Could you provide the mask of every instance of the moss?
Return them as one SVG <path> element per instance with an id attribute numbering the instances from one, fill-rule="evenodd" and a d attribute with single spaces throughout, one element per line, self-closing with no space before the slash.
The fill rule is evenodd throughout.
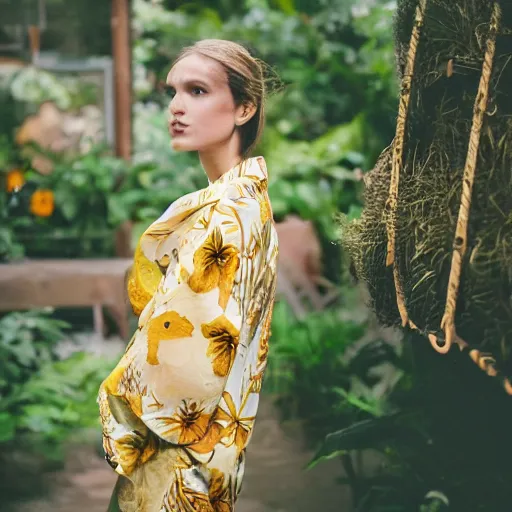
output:
<path id="1" fill-rule="evenodd" d="M 488 35 L 493 3 L 486 0 L 428 0 L 417 54 L 405 135 L 403 166 L 401 170 L 398 196 L 395 257 L 410 319 L 424 332 L 440 332 L 441 320 L 444 314 L 457 220 L 461 201 L 463 174 Z M 510 90 L 512 76 L 512 1 L 502 4 L 501 26 L 497 36 L 487 110 L 482 129 L 471 203 L 466 252 L 463 259 L 455 322 L 458 335 L 473 347 L 493 352 L 509 376 L 512 368 L 506 341 L 512 339 L 512 96 Z M 385 206 L 389 191 L 392 149 L 388 148 L 368 175 L 362 219 L 343 227 L 343 243 L 351 255 L 357 275 L 368 284 L 374 307 L 380 320 L 387 325 L 400 325 L 392 268 L 385 265 L 387 239 Z M 399 1 L 395 32 L 398 63 L 405 62 L 417 1 Z"/>

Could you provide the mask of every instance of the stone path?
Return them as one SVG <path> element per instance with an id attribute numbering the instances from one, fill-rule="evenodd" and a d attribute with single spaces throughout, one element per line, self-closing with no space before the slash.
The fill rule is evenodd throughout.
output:
<path id="1" fill-rule="evenodd" d="M 278 414 L 269 397 L 263 397 L 252 441 L 249 446 L 244 487 L 235 512 L 308 512 L 315 511 L 330 512 L 349 511 L 348 490 L 336 484 L 336 479 L 341 476 L 340 463 L 334 460 L 323 463 L 308 471 L 303 469 L 312 455 L 304 450 L 299 428 L 290 424 L 283 428 L 277 418 Z M 48 486 L 48 496 L 16 505 L 13 512 L 105 512 L 115 480 L 115 475 L 92 447 L 82 447 L 74 451 L 74 457 L 68 459 L 65 470 L 46 475 Z"/>
<path id="2" fill-rule="evenodd" d="M 341 463 L 336 460 L 324 462 L 311 470 L 304 470 L 312 455 L 305 450 L 300 427 L 294 423 L 281 424 L 278 413 L 270 397 L 263 394 L 252 440 L 248 450 L 246 469 L 242 492 L 235 512 L 307 512 L 316 511 L 329 512 L 350 511 L 348 489 L 337 484 L 335 480 L 341 476 Z M 9 512 L 105 512 L 117 477 L 90 442 L 73 450 L 68 456 L 64 470 L 46 474 L 44 478 L 48 492 L 45 496 L 15 505 Z M 81 333 L 62 343 L 59 350 L 62 358 L 77 350 L 85 350 L 108 357 L 115 357 L 123 351 L 124 343 L 119 339 L 100 339 L 92 333 Z"/>

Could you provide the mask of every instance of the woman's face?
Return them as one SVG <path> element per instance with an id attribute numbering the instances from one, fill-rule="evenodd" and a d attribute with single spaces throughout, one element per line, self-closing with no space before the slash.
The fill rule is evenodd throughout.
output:
<path id="1" fill-rule="evenodd" d="M 227 74 L 222 65 L 213 59 L 197 54 L 190 54 L 175 64 L 168 74 L 167 81 L 173 97 L 169 107 L 170 111 L 169 128 L 173 150 L 182 151 L 209 151 L 227 143 L 236 134 L 235 125 L 240 108 L 236 107 L 231 91 L 228 84 Z"/>

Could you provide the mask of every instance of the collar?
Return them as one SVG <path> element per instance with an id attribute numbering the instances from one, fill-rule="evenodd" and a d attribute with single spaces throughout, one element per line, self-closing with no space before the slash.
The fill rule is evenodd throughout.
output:
<path id="1" fill-rule="evenodd" d="M 209 185 L 225 184 L 238 178 L 244 177 L 258 181 L 268 181 L 268 173 L 265 160 L 261 155 L 256 157 L 252 157 L 245 160 L 233 167 L 222 175 L 216 180 L 212 182 L 209 181 Z"/>

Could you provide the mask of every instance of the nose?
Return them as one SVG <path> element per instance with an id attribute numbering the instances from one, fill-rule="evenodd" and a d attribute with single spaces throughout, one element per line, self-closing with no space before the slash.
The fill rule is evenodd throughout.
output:
<path id="1" fill-rule="evenodd" d="M 184 108 L 179 98 L 179 94 L 177 93 L 176 93 L 170 103 L 170 112 L 173 116 L 182 115 L 184 114 Z"/>

